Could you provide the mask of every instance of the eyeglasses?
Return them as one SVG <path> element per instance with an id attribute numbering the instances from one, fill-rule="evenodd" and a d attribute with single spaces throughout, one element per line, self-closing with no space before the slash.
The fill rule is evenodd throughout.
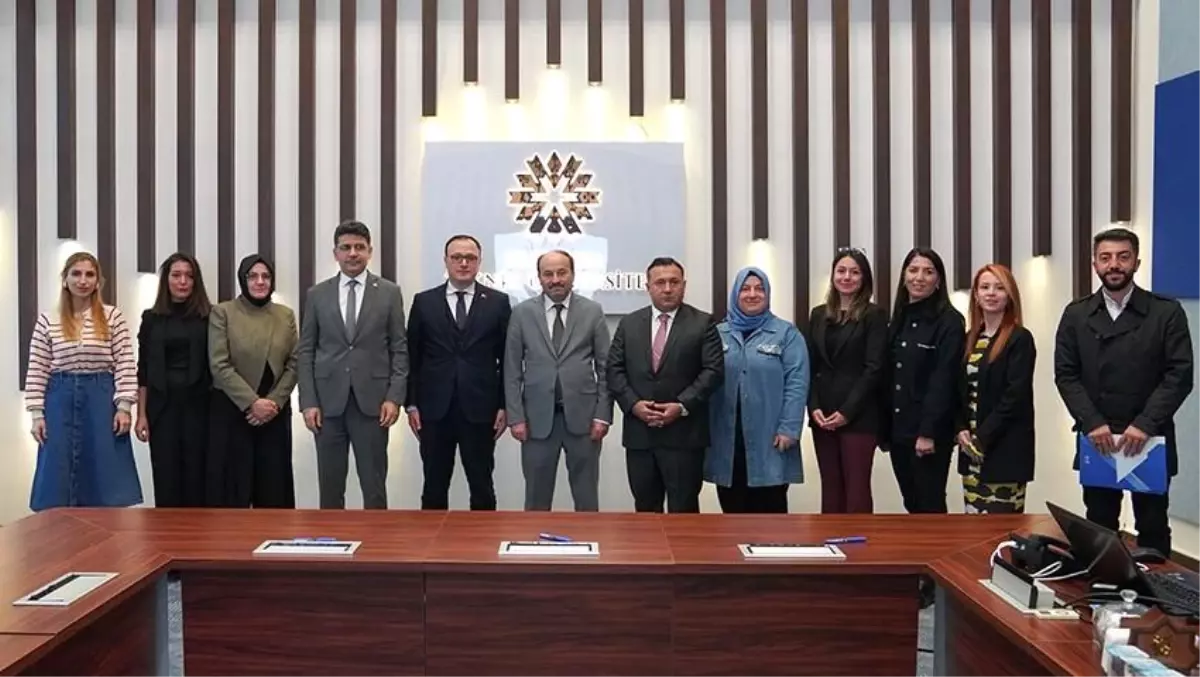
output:
<path id="1" fill-rule="evenodd" d="M 478 261 L 479 257 L 473 254 L 454 254 L 447 257 L 454 263 L 474 263 Z"/>

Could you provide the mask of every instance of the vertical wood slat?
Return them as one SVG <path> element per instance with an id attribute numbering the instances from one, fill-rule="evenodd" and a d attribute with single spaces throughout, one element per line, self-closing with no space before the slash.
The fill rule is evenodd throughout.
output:
<path id="1" fill-rule="evenodd" d="M 992 245 L 994 261 L 1012 268 L 1012 108 L 1011 37 L 1011 0 L 993 0 L 992 9 L 993 40 L 992 63 L 993 173 L 993 232 Z"/>
<path id="2" fill-rule="evenodd" d="M 769 238 L 769 149 L 768 52 L 767 7 L 765 2 L 751 2 L 750 9 L 751 51 L 752 166 L 752 238 L 756 240 Z"/>
<path id="3" fill-rule="evenodd" d="M 428 117 L 437 116 L 437 58 L 438 0 L 422 0 L 421 24 L 422 48 L 422 117 Z"/>
<path id="4" fill-rule="evenodd" d="M 914 246 L 930 247 L 932 239 L 931 216 L 931 102 L 930 45 L 930 0 L 912 0 L 913 32 L 914 161 Z"/>
<path id="5" fill-rule="evenodd" d="M 552 68 L 559 68 L 562 63 L 562 0 L 546 0 L 547 27 L 546 40 L 547 65 Z"/>
<path id="6" fill-rule="evenodd" d="M 686 20 L 684 0 L 669 0 L 669 77 L 670 101 L 684 101 L 686 93 L 686 53 L 684 29 Z"/>
<path id="7" fill-rule="evenodd" d="M 275 46 L 276 0 L 259 0 L 258 80 L 258 199 L 258 253 L 269 260 L 275 261 Z M 227 253 L 228 263 L 221 263 L 220 268 L 222 276 L 232 281 L 235 273 L 234 251 L 231 247 Z"/>
<path id="8" fill-rule="evenodd" d="M 155 187 L 156 183 L 155 94 L 155 0 L 138 0 L 136 34 L 136 70 L 137 90 L 136 109 L 137 127 L 136 150 L 137 202 L 136 220 L 137 238 L 137 269 L 139 273 L 153 273 L 156 269 L 156 204 Z"/>
<path id="9" fill-rule="evenodd" d="M 191 254 L 195 253 L 195 60 L 195 39 L 196 7 L 195 0 L 178 0 L 177 51 L 177 132 L 178 136 L 177 169 L 177 250 Z"/>
<path id="10" fill-rule="evenodd" d="M 116 229 L 115 176 L 115 2 L 102 1 L 96 4 L 96 97 L 97 105 L 96 120 L 97 146 L 96 169 L 97 207 L 97 256 L 111 272 L 103 289 L 104 301 L 115 305 L 118 300 Z"/>
<path id="11" fill-rule="evenodd" d="M 644 56 L 645 52 L 644 35 L 644 0 L 628 0 L 629 60 L 629 117 L 644 117 L 645 107 Z"/>
<path id="12" fill-rule="evenodd" d="M 592 85 L 599 85 L 603 79 L 602 44 L 602 0 L 587 0 L 587 60 L 588 82 Z"/>
<path id="13" fill-rule="evenodd" d="M 479 80 L 479 0 L 463 0 L 463 82 L 469 84 L 477 84 Z"/>
<path id="14" fill-rule="evenodd" d="M 727 82 L 726 78 L 727 46 L 726 0 L 710 0 L 711 108 L 712 193 L 711 198 L 712 220 L 712 311 L 714 317 L 719 318 L 725 316 L 727 303 L 726 294 L 728 279 L 728 163 L 727 114 Z"/>
<path id="15" fill-rule="evenodd" d="M 790 12 L 792 93 L 791 130 L 792 147 L 793 245 L 792 249 L 794 302 L 793 321 L 803 331 L 807 330 L 810 306 L 810 263 L 809 241 L 810 237 L 809 156 L 809 113 L 808 0 L 791 0 Z"/>
<path id="16" fill-rule="evenodd" d="M 849 84 L 849 26 L 850 2 L 833 2 L 833 102 L 833 186 L 834 208 L 834 250 L 849 246 L 851 238 L 850 209 L 851 194 Z"/>
<path id="17" fill-rule="evenodd" d="M 308 291 L 314 282 L 315 272 L 315 45 L 316 0 L 300 0 L 299 15 L 299 54 L 298 141 L 298 201 L 299 307 L 302 311 L 305 305 Z"/>
<path id="18" fill-rule="evenodd" d="M 18 377 L 21 390 L 24 390 L 29 354 L 29 343 L 38 314 L 39 281 L 38 244 L 37 171 L 18 171 L 16 175 L 17 193 L 17 254 L 16 259 L 18 278 Z M 17 167 L 37 167 L 36 54 L 36 0 L 16 0 L 15 12 L 16 114 L 17 137 L 16 141 Z"/>
<path id="19" fill-rule="evenodd" d="M 56 78 L 57 108 L 57 234 L 60 239 L 77 239 L 77 205 L 76 82 L 76 10 L 74 1 L 58 1 L 56 5 Z M 113 263 L 102 259 L 101 265 Z"/>
<path id="20" fill-rule="evenodd" d="M 235 246 L 235 196 L 236 176 L 234 123 L 236 106 L 235 96 L 235 48 L 234 31 L 235 13 L 234 0 L 219 0 L 217 26 L 217 228 L 218 271 L 217 290 L 218 299 L 222 301 L 235 297 L 235 265 L 233 259 Z"/>
<path id="21" fill-rule="evenodd" d="M 1092 288 L 1091 243 L 1093 210 L 1092 205 L 1092 93 L 1091 78 L 1092 56 L 1091 0 L 1072 0 L 1072 121 L 1073 125 L 1072 144 L 1072 206 L 1073 291 L 1076 298 L 1087 295 Z"/>
<path id="22" fill-rule="evenodd" d="M 356 219 L 356 201 L 356 10 L 357 0 L 342 0 L 340 19 L 340 111 L 339 119 L 340 129 L 340 197 L 339 220 Z"/>
<path id="23" fill-rule="evenodd" d="M 1051 94 L 1052 90 L 1051 47 L 1051 4 L 1047 2 L 1033 2 L 1031 7 L 1032 35 L 1032 80 L 1033 86 L 1032 119 L 1033 127 L 1032 206 L 1033 256 L 1044 256 L 1052 254 L 1052 145 Z"/>
<path id="24" fill-rule="evenodd" d="M 890 105 L 890 0 L 873 0 L 872 15 L 874 126 L 873 130 L 874 174 L 874 263 L 875 301 L 884 308 L 890 307 L 891 279 L 891 200 Z"/>
<path id="25" fill-rule="evenodd" d="M 381 274 L 385 279 L 396 281 L 397 167 L 397 0 L 382 0 L 381 11 L 381 124 L 380 131 L 381 153 L 380 167 L 381 195 L 379 246 L 381 254 Z"/>
<path id="26" fill-rule="evenodd" d="M 504 24 L 505 46 L 504 58 L 505 62 L 505 83 L 504 88 L 506 101 L 514 102 L 520 99 L 520 79 L 519 70 L 520 48 L 519 28 L 520 16 L 520 0 L 505 0 L 504 13 Z"/>
<path id="27" fill-rule="evenodd" d="M 970 289 L 972 281 L 972 155 L 971 132 L 971 96 L 970 1 L 951 3 L 953 130 L 953 270 L 951 276 L 954 289 Z"/>
<path id="28" fill-rule="evenodd" d="M 1112 163 L 1111 207 L 1110 222 L 1128 222 L 1132 220 L 1132 192 L 1133 188 L 1132 167 L 1133 51 L 1133 0 L 1112 0 L 1112 24 L 1111 109 L 1112 129 L 1111 143 Z"/>

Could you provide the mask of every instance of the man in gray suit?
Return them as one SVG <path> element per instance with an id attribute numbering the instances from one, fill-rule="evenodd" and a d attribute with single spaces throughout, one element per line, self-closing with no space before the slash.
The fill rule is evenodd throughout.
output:
<path id="1" fill-rule="evenodd" d="M 367 271 L 372 251 L 370 233 L 365 224 L 349 220 L 336 227 L 334 253 L 342 272 L 310 289 L 304 307 L 298 352 L 299 402 L 307 428 L 314 433 L 317 449 L 320 508 L 343 509 L 351 443 L 353 448 L 365 509 L 387 509 L 388 431 L 399 418 L 400 403 L 404 402 L 409 367 L 402 293 L 398 286 Z"/>
<path id="2" fill-rule="evenodd" d="M 551 510 L 561 449 L 565 451 L 569 481 L 576 511 L 598 511 L 599 458 L 602 441 L 612 422 L 612 402 L 606 383 L 606 364 L 610 338 L 602 307 L 594 301 L 572 293 L 575 261 L 567 252 L 557 250 L 543 254 L 536 263 L 543 294 L 520 303 L 511 314 L 506 343 L 504 372 L 507 415 L 512 436 L 522 443 L 522 468 L 526 483 L 525 510 Z"/>

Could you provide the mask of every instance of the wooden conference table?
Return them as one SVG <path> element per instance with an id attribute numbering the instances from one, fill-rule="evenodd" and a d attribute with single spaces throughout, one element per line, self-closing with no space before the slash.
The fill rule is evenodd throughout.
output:
<path id="1" fill-rule="evenodd" d="M 176 571 L 182 578 L 184 672 L 193 674 L 915 674 L 919 575 L 928 573 L 939 585 L 936 667 L 946 674 L 1099 674 L 1099 662 L 1086 622 L 1031 621 L 981 587 L 992 548 L 1011 531 L 1058 534 L 1047 516 L 884 515 L 862 516 L 782 515 L 778 516 L 267 510 L 62 509 L 36 514 L 0 529 L 0 674 L 166 674 L 166 574 Z M 844 545 L 845 561 L 802 563 L 744 561 L 738 543 L 811 542 L 847 535 L 867 536 L 867 543 Z M 501 540 L 532 540 L 545 530 L 600 544 L 600 556 L 585 560 L 501 558 L 497 553 Z M 10 603 L 64 573 L 115 572 L 119 576 L 67 607 L 18 607 Z M 329 536 L 363 543 L 351 558 L 255 557 L 251 552 L 266 539 Z"/>

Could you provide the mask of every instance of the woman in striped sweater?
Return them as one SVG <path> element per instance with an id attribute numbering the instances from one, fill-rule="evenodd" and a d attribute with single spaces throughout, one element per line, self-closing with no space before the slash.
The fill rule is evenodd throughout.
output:
<path id="1" fill-rule="evenodd" d="M 26 385 L 26 404 L 33 417 L 32 435 L 40 445 L 29 507 L 35 511 L 64 506 L 129 506 L 141 503 L 143 499 L 129 434 L 131 423 L 130 411 L 137 395 L 137 373 L 131 334 L 119 309 L 102 303 L 100 291 L 104 282 L 100 265 L 94 256 L 83 251 L 69 257 L 64 266 L 57 314 L 40 314 L 32 335 Z"/>

